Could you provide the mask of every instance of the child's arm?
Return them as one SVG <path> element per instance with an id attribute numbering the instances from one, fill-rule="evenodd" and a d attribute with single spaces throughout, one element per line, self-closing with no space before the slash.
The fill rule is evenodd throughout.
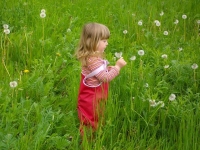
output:
<path id="1" fill-rule="evenodd" d="M 108 67 L 108 70 L 104 70 L 100 72 L 96 75 L 97 79 L 102 82 L 108 82 L 112 80 L 118 75 L 121 68 L 125 65 L 126 65 L 126 62 L 122 59 L 124 58 L 120 58 L 116 63 L 116 64 L 117 65 Z M 103 66 L 103 62 L 102 59 L 95 58 L 97 59 L 93 60 L 95 59 L 92 60 L 92 58 L 89 62 L 88 68 L 92 71 L 101 66 L 102 64 Z"/>

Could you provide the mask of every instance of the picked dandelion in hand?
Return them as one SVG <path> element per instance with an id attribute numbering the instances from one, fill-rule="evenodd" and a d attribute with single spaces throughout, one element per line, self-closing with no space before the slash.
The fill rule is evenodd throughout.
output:
<path id="1" fill-rule="evenodd" d="M 115 52 L 115 57 L 120 58 L 122 57 L 122 52 Z"/>

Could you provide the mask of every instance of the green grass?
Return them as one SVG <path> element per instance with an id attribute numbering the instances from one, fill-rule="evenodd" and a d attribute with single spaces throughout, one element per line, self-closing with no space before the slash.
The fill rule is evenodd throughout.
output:
<path id="1" fill-rule="evenodd" d="M 200 66 L 200 26 L 197 22 L 200 18 L 198 0 L 189 1 L 185 0 L 173 0 L 163 1 L 159 0 L 141 1 L 123 0 L 119 1 L 107 0 L 96 1 L 72 0 L 42 1 L 31 0 L 9 1 L 1 0 L 0 5 L 0 47 L 1 51 L 0 76 L 0 150 L 43 150 L 80 149 L 79 123 L 76 110 L 77 99 L 80 77 L 80 63 L 73 57 L 83 24 L 90 22 L 98 22 L 107 25 L 112 33 L 109 41 L 109 45 L 106 50 L 106 56 L 112 66 L 114 62 L 115 52 L 122 52 L 124 58 L 127 62 L 127 66 L 121 70 L 120 75 L 111 82 L 109 96 L 107 103 L 105 115 L 105 123 L 96 134 L 96 141 L 91 143 L 83 142 L 84 149 L 131 150 L 177 150 L 198 150 L 200 141 L 199 135 L 200 131 L 200 111 L 199 68 L 194 70 L 191 66 L 195 63 Z M 163 101 L 164 107 L 158 105 L 154 107 L 150 105 L 150 100 Z M 4 34 L 3 24 L 9 24 L 10 34 Z M 40 18 L 40 9 L 46 9 L 46 18 Z M 11 81 L 17 81 L 18 85 L 14 89 L 9 86 Z M 173 93 L 177 98 L 173 101 L 169 101 L 169 96 Z M 145 54 L 139 57 L 137 50 L 144 50 Z M 153 22 L 158 19 L 162 25 L 158 27 Z M 136 56 L 136 60 L 130 61 L 131 56 Z M 168 31 L 168 36 L 163 35 L 163 31 Z M 183 14 L 187 15 L 186 20 L 182 19 Z M 167 55 L 167 59 L 162 58 L 163 53 Z M 178 24 L 174 24 L 176 19 L 180 20 Z M 141 19 L 142 26 L 137 25 Z M 127 34 L 123 34 L 123 30 L 127 30 Z M 164 65 L 170 65 L 166 70 Z M 159 15 L 163 10 L 164 16 Z M 30 70 L 26 74 L 24 70 Z"/>

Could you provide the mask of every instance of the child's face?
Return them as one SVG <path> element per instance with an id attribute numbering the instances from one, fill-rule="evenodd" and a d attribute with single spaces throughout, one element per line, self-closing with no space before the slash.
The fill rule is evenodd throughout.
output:
<path id="1" fill-rule="evenodd" d="M 97 47 L 97 51 L 102 52 L 104 52 L 105 48 L 107 47 L 108 43 L 107 39 L 103 39 L 105 40 L 100 40 L 98 43 Z"/>

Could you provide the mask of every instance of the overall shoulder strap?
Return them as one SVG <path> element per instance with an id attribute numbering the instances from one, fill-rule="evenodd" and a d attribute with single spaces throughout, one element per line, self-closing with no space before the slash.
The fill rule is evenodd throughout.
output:
<path id="1" fill-rule="evenodd" d="M 103 64 L 99 67 L 84 77 L 86 78 L 83 79 L 83 83 L 87 86 L 89 85 L 86 85 L 85 80 L 88 78 L 92 77 L 96 75 L 100 72 L 106 69 L 107 67 L 108 62 L 105 60 L 103 60 Z M 99 86 L 101 83 L 98 85 Z M 92 87 L 91 85 L 90 87 Z M 96 87 L 96 86 L 95 85 L 95 87 Z"/>

